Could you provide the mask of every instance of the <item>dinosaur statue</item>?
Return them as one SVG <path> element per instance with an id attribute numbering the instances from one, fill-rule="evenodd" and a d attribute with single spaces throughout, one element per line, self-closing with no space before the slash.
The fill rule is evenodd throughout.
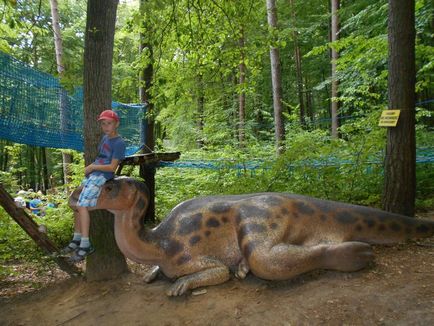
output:
<path id="1" fill-rule="evenodd" d="M 107 209 L 115 215 L 115 238 L 122 253 L 133 261 L 154 266 L 145 281 L 152 281 L 161 270 L 167 277 L 177 279 L 167 292 L 169 296 L 180 296 L 190 289 L 223 283 L 229 279 L 231 270 L 238 278 L 244 278 L 248 272 L 266 280 L 285 280 L 316 269 L 327 269 L 349 272 L 363 269 L 374 257 L 370 244 L 391 244 L 414 238 L 430 237 L 434 235 L 434 221 L 411 218 L 371 208 L 283 193 L 261 193 L 242 195 L 205 197 L 188 200 L 176 206 L 160 224 L 152 229 L 145 229 L 144 217 L 148 204 L 149 193 L 144 183 L 130 178 L 123 177 L 107 182 L 103 187 L 96 209 Z M 69 204 L 73 210 L 81 189 L 77 188 L 71 195 Z"/>

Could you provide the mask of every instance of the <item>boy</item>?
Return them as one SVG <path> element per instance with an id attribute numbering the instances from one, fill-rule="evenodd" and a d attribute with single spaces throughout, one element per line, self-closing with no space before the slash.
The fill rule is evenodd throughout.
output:
<path id="1" fill-rule="evenodd" d="M 118 133 L 117 129 L 120 122 L 118 115 L 113 110 L 105 110 L 98 117 L 104 135 L 98 147 L 98 155 L 95 161 L 91 164 L 85 167 L 85 178 L 82 183 L 83 187 L 77 205 L 77 210 L 74 214 L 74 233 L 72 241 L 62 250 L 62 254 L 73 253 L 70 259 L 73 262 L 79 262 L 95 251 L 89 240 L 89 234 L 90 220 L 88 208 L 96 206 L 99 195 L 102 187 L 105 182 L 113 178 L 120 161 L 124 159 L 126 146 L 124 141 Z"/>

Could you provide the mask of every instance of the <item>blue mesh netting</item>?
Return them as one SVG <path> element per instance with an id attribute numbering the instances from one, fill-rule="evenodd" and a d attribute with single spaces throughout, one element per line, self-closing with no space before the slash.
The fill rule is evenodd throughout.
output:
<path id="1" fill-rule="evenodd" d="M 71 149 L 83 151 L 83 129 L 82 90 L 76 91 L 73 96 L 68 95 L 66 91 L 60 84 L 58 79 L 46 73 L 38 71 L 6 54 L 0 52 L 0 139 L 5 139 L 14 142 L 36 146 Z M 119 132 L 127 142 L 127 155 L 134 153 L 145 140 L 141 135 L 146 127 L 142 120 L 144 116 L 144 109 L 142 105 L 132 105 L 112 102 L 112 109 L 118 113 L 121 119 L 121 124 Z"/>

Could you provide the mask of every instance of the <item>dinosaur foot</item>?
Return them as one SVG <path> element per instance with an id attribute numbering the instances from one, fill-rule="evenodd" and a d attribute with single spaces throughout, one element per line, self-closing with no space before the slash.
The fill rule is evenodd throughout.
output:
<path id="1" fill-rule="evenodd" d="M 144 275 L 143 280 L 147 283 L 149 283 L 155 280 L 158 275 L 160 270 L 159 266 L 152 266 L 152 268 Z"/>
<path id="2" fill-rule="evenodd" d="M 239 263 L 237 271 L 235 273 L 235 277 L 239 279 L 244 279 L 249 272 L 250 270 L 250 268 L 246 259 L 244 257 Z"/>
<path id="3" fill-rule="evenodd" d="M 340 244 L 332 245 L 328 246 L 325 253 L 324 258 L 323 256 L 325 268 L 347 272 L 357 271 L 365 267 L 374 260 L 374 256 L 373 251 L 370 245 L 365 243 L 353 241 L 354 242 L 345 242 Z"/>

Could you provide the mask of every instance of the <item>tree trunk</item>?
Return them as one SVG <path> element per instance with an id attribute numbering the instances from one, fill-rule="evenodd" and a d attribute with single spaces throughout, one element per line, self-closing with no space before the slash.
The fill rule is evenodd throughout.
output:
<path id="1" fill-rule="evenodd" d="M 152 85 L 154 70 L 153 61 L 154 63 L 153 52 L 153 48 L 151 43 L 149 40 L 149 35 L 152 35 L 152 27 L 147 21 L 143 21 L 144 32 L 140 32 L 140 46 L 139 50 L 140 54 L 147 50 L 149 63 L 139 74 L 140 84 L 139 92 L 140 102 L 146 105 L 147 115 L 146 120 L 147 122 L 145 139 L 146 151 L 154 152 L 155 142 L 154 128 L 155 124 L 154 115 L 154 104 L 153 104 L 150 92 Z M 150 195 L 150 200 L 146 216 L 147 221 L 155 222 L 155 173 L 156 171 L 154 167 L 143 168 L 140 165 L 140 175 L 145 181 L 149 189 Z M 144 14 L 146 4 L 150 0 L 140 0 L 140 13 Z"/>
<path id="2" fill-rule="evenodd" d="M 26 174 L 27 178 L 26 178 L 30 188 L 31 188 L 36 191 L 36 176 L 35 155 L 35 147 L 33 146 L 28 145 L 27 148 L 28 158 L 27 162 L 28 166 Z"/>
<path id="3" fill-rule="evenodd" d="M 389 0 L 389 13 L 388 34 L 389 48 L 388 79 L 389 109 L 400 109 L 401 111 L 397 126 L 388 128 L 386 152 L 384 172 L 385 176 L 383 196 L 383 208 L 388 211 L 410 216 L 414 215 L 416 184 L 416 171 L 415 154 L 416 150 L 415 139 L 415 0 L 399 1 Z"/>
<path id="4" fill-rule="evenodd" d="M 245 60 L 245 37 L 243 28 L 241 28 L 240 33 L 239 43 L 240 53 L 239 76 L 239 88 L 240 86 L 239 95 L 239 123 L 238 130 L 239 146 L 244 148 L 245 134 L 245 103 L 246 99 L 245 86 L 246 67 Z"/>
<path id="5" fill-rule="evenodd" d="M 336 75 L 337 66 L 336 62 L 339 57 L 339 53 L 334 49 L 332 47 L 331 52 L 331 72 L 332 76 L 331 89 L 331 134 L 332 138 L 338 138 L 338 122 L 339 102 L 337 101 L 338 93 L 338 88 L 339 82 Z M 331 0 L 331 42 L 336 42 L 339 38 L 339 19 L 338 12 L 340 5 L 340 0 Z"/>
<path id="6" fill-rule="evenodd" d="M 298 42 L 298 33 L 296 29 L 296 13 L 294 4 L 294 0 L 289 0 L 291 8 L 291 13 L 293 33 L 294 55 L 296 72 L 297 86 L 297 90 L 299 102 L 299 117 L 301 126 L 304 127 L 306 123 L 305 118 L 305 113 L 306 115 L 305 109 L 303 91 L 303 81 L 301 59 L 301 51 Z"/>
<path id="7" fill-rule="evenodd" d="M 282 116 L 282 95 L 281 74 L 281 70 L 279 52 L 279 50 L 273 43 L 270 47 L 270 52 L 271 72 L 273 95 L 274 120 L 275 126 L 275 133 L 276 151 L 278 155 L 284 152 L 284 145 L 285 131 Z M 273 32 L 277 29 L 277 10 L 275 0 L 266 0 L 267 8 L 267 15 L 268 23 Z M 274 36 L 272 42 L 275 43 L 275 38 Z"/>
<path id="8" fill-rule="evenodd" d="M 58 4 L 57 0 L 50 0 L 51 7 L 52 21 L 55 48 L 57 69 L 59 77 L 59 79 L 62 79 L 64 72 L 64 68 L 62 60 L 63 54 L 63 50 L 61 33 L 60 26 L 60 19 L 58 11 Z M 71 180 L 71 176 L 70 165 L 72 162 L 72 155 L 66 152 L 62 151 L 63 170 L 64 180 L 64 184 L 68 184 Z M 60 105 L 61 127 L 62 131 L 66 129 L 66 118 L 64 112 L 66 105 L 66 94 L 61 91 L 60 94 Z"/>
<path id="9" fill-rule="evenodd" d="M 110 0 L 103 1 L 95 0 L 88 0 L 87 5 L 87 13 L 84 56 L 84 123 L 85 161 L 86 165 L 92 163 L 97 154 L 97 147 L 102 134 L 101 129 L 97 122 L 97 117 L 103 110 L 111 108 L 112 66 L 115 25 L 118 0 Z M 114 278 L 127 271 L 126 260 L 117 247 L 114 236 L 114 222 L 113 215 L 106 211 L 100 211 L 91 212 L 91 225 L 90 234 L 93 243 L 97 251 L 87 259 L 86 275 L 89 280 L 100 280 Z"/>
<path id="10" fill-rule="evenodd" d="M 41 155 L 42 173 L 42 177 L 43 185 L 42 190 L 46 195 L 46 192 L 49 187 L 49 177 L 48 173 L 47 156 L 46 154 L 47 148 L 43 147 L 41 147 Z"/>
<path id="11" fill-rule="evenodd" d="M 203 136 L 204 120 L 204 105 L 205 101 L 204 96 L 203 75 L 199 73 L 196 78 L 197 84 L 197 127 L 198 133 L 197 144 L 200 149 L 204 146 Z"/>

